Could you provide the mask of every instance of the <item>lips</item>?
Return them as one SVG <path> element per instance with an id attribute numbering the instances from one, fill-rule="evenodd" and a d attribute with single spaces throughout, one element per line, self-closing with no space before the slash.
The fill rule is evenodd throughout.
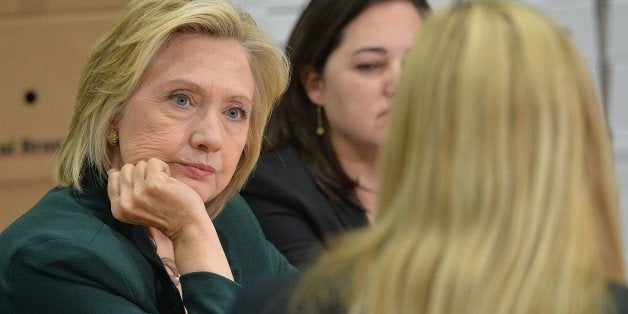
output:
<path id="1" fill-rule="evenodd" d="M 204 177 L 212 175 L 215 173 L 215 169 L 212 167 L 207 165 L 199 164 L 194 164 L 180 163 L 180 164 L 187 172 L 193 176 L 198 177 Z"/>

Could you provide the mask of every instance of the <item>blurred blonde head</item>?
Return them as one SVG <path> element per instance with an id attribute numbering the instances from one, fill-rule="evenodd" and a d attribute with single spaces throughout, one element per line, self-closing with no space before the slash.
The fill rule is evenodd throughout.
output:
<path id="1" fill-rule="evenodd" d="M 255 92 L 248 139 L 237 168 L 230 183 L 218 196 L 207 203 L 208 212 L 213 216 L 217 215 L 227 200 L 241 188 L 255 164 L 260 152 L 263 131 L 274 103 L 285 89 L 289 76 L 289 68 L 285 55 L 255 23 L 251 17 L 226 1 L 199 0 L 195 1 L 181 0 L 131 0 L 119 20 L 94 46 L 81 76 L 75 111 L 68 136 L 62 145 L 56 172 L 57 181 L 63 186 L 72 186 L 82 191 L 82 180 L 89 170 L 102 176 L 110 166 L 106 136 L 111 127 L 124 111 L 126 101 L 142 79 L 143 74 L 161 48 L 176 36 L 192 33 L 223 38 L 238 40 L 247 52 L 255 83 Z"/>
<path id="2" fill-rule="evenodd" d="M 453 5 L 429 18 L 413 48 L 408 54 L 395 96 L 392 119 L 382 162 L 383 179 L 380 190 L 377 223 L 372 230 L 364 230 L 345 238 L 306 275 L 294 300 L 297 306 L 317 305 L 307 301 L 314 294 L 318 303 L 335 302 L 355 313 L 599 313 L 612 307 L 607 285 L 613 281 L 623 281 L 623 274 L 612 153 L 606 126 L 593 82 L 582 57 L 565 31 L 542 13 L 515 2 L 469 2 Z"/>

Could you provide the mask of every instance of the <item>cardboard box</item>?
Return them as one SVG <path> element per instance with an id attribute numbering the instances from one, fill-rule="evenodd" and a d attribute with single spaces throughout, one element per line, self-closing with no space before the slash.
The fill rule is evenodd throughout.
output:
<path id="1" fill-rule="evenodd" d="M 84 13 L 72 15 L 52 16 L 33 16 L 11 19 L 0 19 L 0 61 L 0 94 L 4 98 L 0 109 L 0 186 L 26 180 L 40 180 L 51 177 L 53 155 L 67 133 L 74 106 L 74 102 L 81 70 L 93 43 L 115 19 L 119 13 Z"/>
<path id="2" fill-rule="evenodd" d="M 0 93 L 2 100 L 0 107 L 0 202 L 0 230 L 35 203 L 48 190 L 53 186 L 53 172 L 57 149 L 66 135 L 73 112 L 79 77 L 89 51 L 97 39 L 119 16 L 124 1 L 112 1 L 112 6 L 118 2 L 118 10 L 65 11 L 54 13 L 19 15 L 0 15 Z M 43 7 L 47 10 L 60 10 L 78 1 L 41 1 L 21 0 L 11 1 L 1 0 L 0 11 L 5 13 L 19 3 L 29 4 L 42 3 L 51 4 Z M 79 8 L 94 8 L 98 3 L 105 4 L 109 0 L 97 1 L 85 0 Z"/>
<path id="3" fill-rule="evenodd" d="M 45 13 L 53 13 L 77 11 L 111 10 L 112 9 L 117 10 L 123 7 L 127 4 L 128 0 L 2 0 L 0 3 L 0 17 L 8 15 L 19 15 Z"/>

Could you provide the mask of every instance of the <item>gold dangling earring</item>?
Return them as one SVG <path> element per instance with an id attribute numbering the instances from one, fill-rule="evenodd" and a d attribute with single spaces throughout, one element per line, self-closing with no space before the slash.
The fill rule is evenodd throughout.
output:
<path id="1" fill-rule="evenodd" d="M 320 136 L 324 135 L 325 131 L 322 121 L 322 107 L 320 106 L 316 106 L 317 118 L 317 124 L 316 133 L 319 137 Z"/>
<path id="2" fill-rule="evenodd" d="M 107 140 L 109 144 L 109 145 L 114 146 L 118 143 L 118 134 L 116 130 L 112 129 L 108 134 L 107 136 Z"/>

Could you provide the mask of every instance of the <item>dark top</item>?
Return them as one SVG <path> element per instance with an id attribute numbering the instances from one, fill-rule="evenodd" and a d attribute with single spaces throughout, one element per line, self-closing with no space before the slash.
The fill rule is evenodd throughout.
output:
<path id="1" fill-rule="evenodd" d="M 289 310 L 289 301 L 301 277 L 300 274 L 284 274 L 271 279 L 256 282 L 243 289 L 236 299 L 235 305 L 231 312 L 233 314 L 276 314 L 291 313 Z M 617 314 L 628 314 L 628 289 L 625 285 L 616 283 L 611 283 L 608 288 L 611 296 L 615 303 L 615 309 Z M 327 314 L 338 313 L 347 313 L 347 310 L 336 304 L 318 304 L 319 309 L 318 312 Z M 296 309 L 297 313 L 301 311 Z"/>
<path id="2" fill-rule="evenodd" d="M 331 202 L 316 185 L 313 178 L 305 167 L 296 149 L 288 145 L 278 150 L 262 154 L 251 177 L 241 193 L 251 207 L 255 215 L 259 221 L 268 240 L 274 244 L 288 259 L 292 265 L 301 268 L 312 262 L 317 252 L 326 247 L 328 238 L 352 229 L 368 225 L 368 220 L 363 209 L 349 204 L 342 206 Z"/>
<path id="3" fill-rule="evenodd" d="M 143 227 L 126 224 L 115 220 L 111 213 L 105 186 L 92 182 L 82 195 L 72 188 L 53 188 L 31 209 L 0 234 L 0 313 L 26 313 L 35 312 L 58 313 L 80 313 L 91 312 L 114 313 L 183 313 L 183 302 L 190 313 L 226 312 L 232 305 L 237 294 L 243 285 L 267 276 L 296 271 L 278 251 L 266 240 L 255 218 L 242 198 L 237 196 L 230 201 L 214 223 L 236 282 L 210 272 L 196 272 L 183 275 L 180 279 L 183 292 L 183 301 L 163 265 Z"/>

